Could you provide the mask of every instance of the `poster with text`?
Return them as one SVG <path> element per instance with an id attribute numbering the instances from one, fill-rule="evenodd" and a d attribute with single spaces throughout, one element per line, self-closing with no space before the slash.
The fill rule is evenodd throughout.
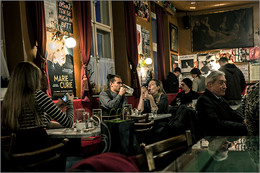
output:
<path id="1" fill-rule="evenodd" d="M 56 38 L 54 33 L 52 32 L 47 32 L 47 45 L 46 49 L 47 65 L 48 72 L 50 84 L 51 89 L 52 97 L 55 100 L 62 97 L 65 93 L 73 93 L 75 97 L 75 84 L 74 71 L 73 54 L 72 49 L 67 48 L 64 44 L 64 40 L 63 39 L 59 40 Z"/>
<path id="2" fill-rule="evenodd" d="M 142 42 L 142 48 L 144 56 L 148 57 L 149 55 L 150 57 L 150 35 L 149 30 L 145 29 L 146 28 L 141 28 Z"/>
<path id="3" fill-rule="evenodd" d="M 62 0 L 60 0 L 56 3 L 58 3 L 58 23 L 60 28 L 58 29 L 64 32 L 73 33 L 72 16 L 72 3 L 67 2 Z"/>

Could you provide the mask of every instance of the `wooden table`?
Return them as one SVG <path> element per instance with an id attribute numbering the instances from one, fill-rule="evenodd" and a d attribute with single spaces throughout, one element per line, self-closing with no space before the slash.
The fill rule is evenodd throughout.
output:
<path id="1" fill-rule="evenodd" d="M 101 134 L 101 129 L 100 127 L 96 127 L 95 129 L 82 132 L 78 132 L 76 131 L 72 128 L 68 128 L 52 129 L 48 129 L 46 130 L 47 134 L 51 137 L 49 138 L 81 138 L 97 136 L 97 135 Z"/>
<path id="2" fill-rule="evenodd" d="M 63 139 L 68 137 L 69 141 L 66 145 L 66 156 L 69 157 L 73 156 L 74 157 L 80 157 L 90 155 L 88 154 L 99 152 L 99 147 L 101 140 L 100 136 L 101 132 L 101 128 L 97 126 L 94 130 L 90 130 L 85 132 L 78 132 L 73 130 L 75 129 L 71 128 L 50 129 L 45 130 L 51 139 L 52 143 L 54 144 L 58 143 Z M 95 138 L 89 138 L 91 137 L 97 137 Z"/>
<path id="3" fill-rule="evenodd" d="M 243 136 L 245 137 L 239 137 L 234 141 L 235 145 L 234 145 L 227 150 L 227 158 L 221 161 L 217 161 L 216 158 L 212 157 L 208 151 L 208 147 L 210 142 L 205 139 L 201 139 L 198 143 L 194 144 L 190 150 L 179 157 L 170 164 L 166 170 L 162 170 L 168 172 L 259 172 L 259 160 L 256 158 L 259 158 L 259 137 L 249 137 Z M 231 141 L 228 137 L 226 141 Z M 234 138 L 234 136 L 230 138 Z"/>

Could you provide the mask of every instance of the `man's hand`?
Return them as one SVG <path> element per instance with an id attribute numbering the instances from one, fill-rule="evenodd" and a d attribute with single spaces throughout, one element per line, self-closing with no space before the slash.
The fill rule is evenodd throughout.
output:
<path id="1" fill-rule="evenodd" d="M 126 92 L 126 88 L 124 87 L 120 87 L 119 95 L 121 95 L 121 96 L 125 94 Z"/>

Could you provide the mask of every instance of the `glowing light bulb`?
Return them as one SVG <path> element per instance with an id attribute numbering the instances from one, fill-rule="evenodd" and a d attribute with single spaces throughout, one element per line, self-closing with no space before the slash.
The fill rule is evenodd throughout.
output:
<path id="1" fill-rule="evenodd" d="M 76 46 L 76 42 L 74 38 L 70 37 L 66 39 L 65 42 L 65 46 L 68 48 L 72 48 Z"/>
<path id="2" fill-rule="evenodd" d="M 152 59 L 150 58 L 146 58 L 145 61 L 145 63 L 149 65 L 150 64 L 152 64 Z"/>

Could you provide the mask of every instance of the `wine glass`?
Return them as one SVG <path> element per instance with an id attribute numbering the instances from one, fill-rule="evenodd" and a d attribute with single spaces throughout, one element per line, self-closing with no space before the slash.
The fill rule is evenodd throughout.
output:
<path id="1" fill-rule="evenodd" d="M 181 102 L 180 98 L 176 98 L 176 102 L 177 106 L 180 106 Z"/>

